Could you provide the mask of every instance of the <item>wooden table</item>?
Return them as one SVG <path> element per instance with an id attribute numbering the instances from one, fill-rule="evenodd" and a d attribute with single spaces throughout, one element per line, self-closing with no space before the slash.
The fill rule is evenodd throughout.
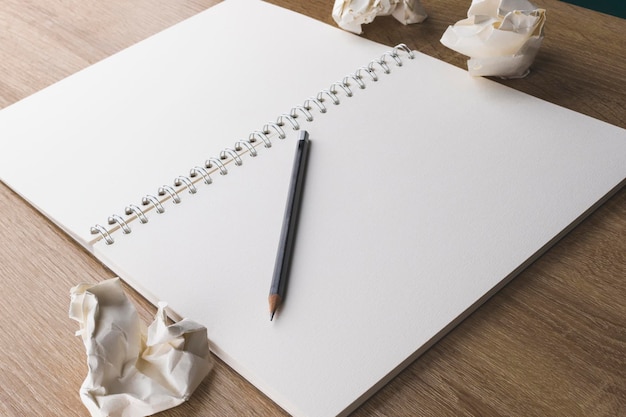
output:
<path id="1" fill-rule="evenodd" d="M 621 191 L 355 412 L 355 416 L 487 416 L 626 416 L 626 190 Z M 81 340 L 73 335 L 78 325 L 68 318 L 69 289 L 80 282 L 96 282 L 114 275 L 7 187 L 0 183 L 0 327 L 0 416 L 88 416 L 77 392 L 86 374 L 85 354 Z M 216 0 L 107 0 L 50 0 L 44 1 L 0 0 L 0 107 L 4 107 L 119 50 L 214 4 Z M 626 21 L 553 0 L 536 0 L 536 4 L 547 9 L 546 38 L 530 75 L 523 80 L 500 81 L 519 90 L 622 127 L 626 127 Z M 276 405 L 220 361 L 188 402 L 160 416 L 274 416 L 284 414 Z M 424 23 L 405 27 L 390 17 L 380 17 L 366 27 L 363 36 L 390 45 L 402 43 L 463 68 L 466 59 L 438 43 L 445 28 L 465 16 L 470 0 L 423 1 L 431 17 Z M 331 24 L 332 0 L 271 0 L 276 3 Z M 144 321 L 151 321 L 155 308 L 129 289 Z M 1 153 L 11 148 L 10 142 L 0 136 Z"/>

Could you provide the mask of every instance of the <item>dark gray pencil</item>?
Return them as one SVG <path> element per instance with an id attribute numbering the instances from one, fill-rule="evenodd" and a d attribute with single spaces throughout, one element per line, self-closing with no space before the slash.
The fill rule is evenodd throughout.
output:
<path id="1" fill-rule="evenodd" d="M 272 320 L 284 296 L 286 286 L 294 247 L 298 215 L 299 212 L 307 160 L 310 143 L 307 131 L 301 131 L 297 146 L 293 168 L 290 182 L 289 191 L 282 227 L 279 244 L 269 296 L 270 321 Z"/>

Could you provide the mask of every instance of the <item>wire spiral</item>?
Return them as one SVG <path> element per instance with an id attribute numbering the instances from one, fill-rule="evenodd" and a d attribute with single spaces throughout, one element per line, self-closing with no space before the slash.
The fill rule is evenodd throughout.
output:
<path id="1" fill-rule="evenodd" d="M 224 148 L 217 157 L 208 157 L 202 166 L 195 166 L 189 170 L 189 175 L 180 175 L 173 180 L 172 184 L 159 187 L 156 194 L 146 194 L 141 200 L 141 205 L 131 204 L 124 209 L 124 216 L 113 214 L 107 220 L 108 227 L 97 224 L 90 228 L 91 234 L 98 235 L 97 240 L 103 240 L 108 245 L 115 243 L 112 234 L 121 229 L 124 235 L 132 232 L 130 224 L 136 219 L 141 224 L 148 223 L 147 212 L 154 211 L 160 214 L 165 212 L 164 204 L 171 200 L 175 204 L 182 202 L 181 193 L 186 190 L 193 195 L 198 191 L 197 184 L 211 185 L 213 181 L 210 174 L 228 175 L 228 165 L 242 166 L 244 160 L 241 156 L 248 155 L 255 158 L 258 154 L 257 147 L 271 148 L 273 137 L 286 138 L 285 128 L 290 126 L 292 130 L 299 130 L 301 126 L 300 119 L 307 122 L 314 121 L 313 109 L 324 115 L 328 110 L 327 104 L 337 105 L 341 103 L 340 96 L 348 98 L 353 97 L 353 88 L 365 89 L 368 82 L 377 82 L 380 78 L 379 73 L 391 74 L 391 64 L 401 68 L 405 59 L 415 59 L 415 54 L 404 44 L 399 44 L 378 58 L 359 68 L 353 73 L 346 76 L 340 81 L 332 83 L 329 87 L 318 92 L 314 97 L 310 97 L 301 104 L 293 107 L 288 112 L 280 114 L 275 121 L 267 122 L 262 129 L 251 132 L 247 138 L 236 141 L 233 147 Z"/>

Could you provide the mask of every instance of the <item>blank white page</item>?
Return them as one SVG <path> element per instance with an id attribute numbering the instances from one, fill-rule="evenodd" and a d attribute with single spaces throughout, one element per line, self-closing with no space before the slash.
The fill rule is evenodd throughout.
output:
<path id="1" fill-rule="evenodd" d="M 176 207 L 133 235 L 119 237 L 114 246 L 97 245 L 97 253 L 137 287 L 147 289 L 154 300 L 165 299 L 178 314 L 206 323 L 214 351 L 286 410 L 296 416 L 332 416 L 348 413 L 518 272 L 626 178 L 626 136 L 623 130 L 556 106 L 483 79 L 471 79 L 466 72 L 419 53 L 376 82 L 368 81 L 366 90 L 354 89 L 354 98 L 340 95 L 341 103 L 304 126 L 311 134 L 311 149 L 295 254 L 286 301 L 273 323 L 269 321 L 267 301 L 297 134 L 231 169 L 220 184 L 194 197 L 195 201 Z M 365 51 L 352 68 L 366 65 L 371 57 Z"/>
<path id="2" fill-rule="evenodd" d="M 212 185 L 199 185 L 196 195 L 181 194 L 181 204 L 166 203 L 163 215 L 150 211 L 148 224 L 131 223 L 132 234 L 113 233 L 115 244 L 94 243 L 92 250 L 99 258 L 152 301 L 165 300 L 177 314 L 206 324 L 213 351 L 289 412 L 296 416 L 321 417 L 347 414 L 523 268 L 626 179 L 626 134 L 623 130 L 539 100 L 487 80 L 470 78 L 465 71 L 420 54 L 397 68 L 388 56 L 391 72 L 374 83 L 364 71 L 365 90 L 352 85 L 353 98 L 339 91 L 339 106 L 326 95 L 326 115 L 313 108 L 314 122 L 297 119 L 310 133 L 312 144 L 293 264 L 285 304 L 270 323 L 267 300 L 295 148 L 295 131 L 282 141 L 271 134 L 272 148 L 258 147 L 258 157 L 242 156 L 243 166 L 227 165 L 227 175 L 213 174 Z M 4 141 L 0 161 L 0 177 L 91 249 L 89 228 L 173 180 L 270 121 L 391 49 L 274 6 L 251 0 L 228 0 L 0 112 L 0 129 Z M 44 170 L 28 172 L 30 166 L 40 166 Z"/>
<path id="3" fill-rule="evenodd" d="M 373 57 L 384 52 L 387 48 L 281 8 L 254 0 L 228 0 L 161 32 L 0 111 L 0 178 L 87 248 L 100 235 L 90 235 L 90 228 L 97 223 L 104 225 L 111 214 L 124 215 L 124 208 L 132 203 L 141 207 L 141 198 L 147 194 L 155 195 L 161 185 L 171 185 L 176 177 L 189 174 L 189 170 L 219 153 L 281 115 L 354 69 L 350 66 L 365 49 Z"/>

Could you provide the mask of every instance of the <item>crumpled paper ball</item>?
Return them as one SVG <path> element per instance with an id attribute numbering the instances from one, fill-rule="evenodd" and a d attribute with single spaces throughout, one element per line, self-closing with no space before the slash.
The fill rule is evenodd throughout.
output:
<path id="1" fill-rule="evenodd" d="M 139 319 L 136 309 L 124 293 L 119 279 L 115 278 L 96 284 L 81 284 L 71 289 L 69 316 L 80 324 L 80 330 L 75 333 L 81 336 L 87 353 L 88 373 L 79 391 L 81 399 L 93 417 L 137 417 L 151 415 L 178 405 L 187 400 L 193 392 L 210 371 L 212 366 L 206 328 L 198 323 L 186 319 L 168 326 L 165 311 L 165 303 L 160 303 L 154 322 L 147 328 Z"/>
<path id="2" fill-rule="evenodd" d="M 521 78 L 527 75 L 544 38 L 543 28 L 546 20 L 545 10 L 536 8 L 533 4 L 525 0 L 473 0 L 468 12 L 468 18 L 457 22 L 445 31 L 440 42 L 447 47 L 469 57 L 467 63 L 469 73 L 474 76 L 496 76 L 504 78 Z"/>
<path id="3" fill-rule="evenodd" d="M 333 18 L 340 28 L 358 34 L 362 33 L 361 25 L 371 23 L 376 16 L 382 16 L 391 15 L 404 25 L 425 21 L 427 14 L 419 0 L 336 0 L 333 7 L 332 14 Z"/>

